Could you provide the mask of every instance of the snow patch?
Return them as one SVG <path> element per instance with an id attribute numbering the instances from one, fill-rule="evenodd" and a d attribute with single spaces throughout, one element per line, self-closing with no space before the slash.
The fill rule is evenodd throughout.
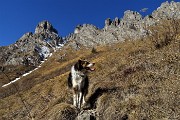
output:
<path id="1" fill-rule="evenodd" d="M 47 58 L 52 56 L 52 53 L 51 53 L 49 48 L 45 46 L 41 47 L 41 48 L 37 46 L 36 46 L 35 50 L 39 52 L 39 54 L 42 58 L 43 59 L 38 67 L 24 74 L 20 77 L 19 77 L 12 81 L 8 83 L 3 85 L 2 87 L 5 87 L 13 83 L 14 83 L 19 80 L 23 77 L 24 77 L 30 74 L 34 71 L 40 68 L 43 63 L 47 60 Z M 59 44 L 56 48 L 60 49 L 64 46 L 65 42 L 63 44 Z"/>
<path id="2" fill-rule="evenodd" d="M 8 83 L 3 85 L 2 87 L 5 87 L 13 83 L 14 83 L 19 80 L 23 77 L 24 77 L 30 74 L 34 71 L 41 67 L 41 65 L 46 61 L 41 61 L 41 64 L 36 68 L 24 74 L 20 77 L 19 77 L 12 81 Z M 47 60 L 46 58 L 45 60 Z"/>
<path id="3" fill-rule="evenodd" d="M 48 47 L 44 46 L 40 47 L 41 46 L 36 46 L 35 49 L 39 54 L 40 58 L 41 56 L 41 60 L 42 60 L 46 59 L 49 55 L 50 53 L 50 49 Z M 47 41 L 47 43 L 48 43 L 48 42 Z"/>
<path id="4" fill-rule="evenodd" d="M 28 75 L 30 73 L 26 73 L 22 75 L 23 77 Z"/>
<path id="5" fill-rule="evenodd" d="M 65 45 L 63 44 L 58 44 L 58 46 L 56 48 L 60 49 L 61 48 Z"/>
<path id="6" fill-rule="evenodd" d="M 35 68 L 34 71 L 38 69 L 39 68 Z"/>
<path id="7" fill-rule="evenodd" d="M 19 80 L 21 78 L 16 78 L 16 79 L 2 86 L 3 87 L 5 87 Z"/>

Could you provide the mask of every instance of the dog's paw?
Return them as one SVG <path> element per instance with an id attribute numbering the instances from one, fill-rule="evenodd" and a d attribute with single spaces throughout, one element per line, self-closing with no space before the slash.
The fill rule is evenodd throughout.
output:
<path id="1" fill-rule="evenodd" d="M 82 109 L 87 110 L 85 109 L 90 109 L 91 107 L 90 103 L 86 103 L 88 102 L 84 103 L 82 106 Z"/>

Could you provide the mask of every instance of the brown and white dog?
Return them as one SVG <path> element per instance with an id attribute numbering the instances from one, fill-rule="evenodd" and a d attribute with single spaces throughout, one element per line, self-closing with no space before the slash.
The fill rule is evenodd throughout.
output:
<path id="1" fill-rule="evenodd" d="M 79 61 L 75 63 L 71 68 L 71 72 L 69 73 L 68 80 L 68 87 L 73 89 L 73 105 L 79 108 L 79 109 L 81 108 L 81 104 L 85 105 L 85 97 L 88 91 L 89 82 L 87 74 L 89 71 L 93 71 L 96 69 L 94 68 L 93 68 L 95 64 L 96 63 L 91 63 L 85 60 L 77 60 Z"/>

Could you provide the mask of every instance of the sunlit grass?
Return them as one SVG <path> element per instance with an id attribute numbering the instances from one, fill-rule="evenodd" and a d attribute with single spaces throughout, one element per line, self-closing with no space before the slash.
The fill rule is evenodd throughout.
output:
<path id="1" fill-rule="evenodd" d="M 104 46 L 96 46 L 96 52 L 92 52 L 92 49 L 83 48 L 77 51 L 66 47 L 62 51 L 58 51 L 51 56 L 42 66 L 42 67 L 35 71 L 31 74 L 23 78 L 17 84 L 22 92 L 21 94 L 33 116 L 37 119 L 49 119 L 54 118 L 57 114 L 57 110 L 61 112 L 67 109 L 68 113 L 76 114 L 76 109 L 71 106 L 72 102 L 72 93 L 67 86 L 67 77 L 71 67 L 78 59 L 83 58 L 95 62 L 96 71 L 89 73 L 90 79 L 90 83 L 88 95 L 86 96 L 86 100 L 92 104 L 90 109 L 96 109 L 99 115 L 99 118 L 108 120 L 117 119 L 128 116 L 129 119 L 178 119 L 179 107 L 178 102 L 179 98 L 180 62 L 179 49 L 180 43 L 178 36 L 177 38 L 167 45 L 157 49 L 153 41 L 149 38 L 144 38 L 144 40 L 128 41 L 121 43 Z M 0 116 L 7 118 L 25 118 L 22 109 L 25 111 L 17 94 L 15 94 L 0 100 Z M 66 54 L 62 59 L 61 56 L 65 54 Z"/>

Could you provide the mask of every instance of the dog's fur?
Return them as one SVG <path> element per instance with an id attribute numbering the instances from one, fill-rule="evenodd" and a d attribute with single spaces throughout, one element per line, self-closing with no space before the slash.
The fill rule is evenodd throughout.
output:
<path id="1" fill-rule="evenodd" d="M 88 91 L 89 82 L 88 77 L 87 75 L 88 71 L 94 71 L 95 69 L 93 67 L 95 63 L 91 63 L 85 60 L 78 60 L 78 62 L 73 65 L 71 69 L 71 72 L 69 73 L 68 80 L 68 86 L 69 88 L 73 88 L 73 105 L 79 108 L 81 108 L 81 104 L 85 105 L 85 97 Z"/>

